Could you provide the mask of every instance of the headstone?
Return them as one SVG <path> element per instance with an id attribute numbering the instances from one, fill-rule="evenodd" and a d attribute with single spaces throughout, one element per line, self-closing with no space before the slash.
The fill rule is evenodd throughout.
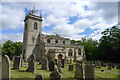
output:
<path id="1" fill-rule="evenodd" d="M 21 64 L 21 57 L 20 56 L 16 56 L 14 59 L 14 62 L 13 69 L 19 69 Z"/>
<path id="2" fill-rule="evenodd" d="M 44 69 L 47 70 L 48 68 L 48 60 L 46 59 L 42 59 L 42 68 L 40 69 Z"/>
<path id="3" fill-rule="evenodd" d="M 35 79 L 33 80 L 44 80 L 42 75 L 37 75 Z"/>
<path id="4" fill-rule="evenodd" d="M 112 70 L 110 69 L 112 69 L 112 65 L 110 61 L 108 64 L 108 69 Z"/>
<path id="5" fill-rule="evenodd" d="M 71 58 L 69 64 L 72 64 L 72 60 Z"/>
<path id="6" fill-rule="evenodd" d="M 35 60 L 35 56 L 33 55 L 31 55 L 28 63 L 28 69 L 25 71 L 30 72 L 36 73 L 36 70 L 35 65 L 36 67 Z"/>
<path id="7" fill-rule="evenodd" d="M 73 65 L 69 65 L 68 67 L 68 71 L 73 71 L 74 67 Z"/>
<path id="8" fill-rule="evenodd" d="M 21 56 L 20 54 L 21 62 L 20 66 L 22 67 L 24 62 L 22 54 Z"/>
<path id="9" fill-rule="evenodd" d="M 64 68 L 65 66 L 65 60 L 63 59 L 61 60 L 62 66 L 61 68 Z"/>
<path id="10" fill-rule="evenodd" d="M 61 61 L 58 61 L 57 66 L 59 72 L 62 73 L 61 66 L 62 66 Z"/>
<path id="11" fill-rule="evenodd" d="M 50 80 L 61 80 L 61 75 L 57 69 L 57 67 L 50 75 Z"/>
<path id="12" fill-rule="evenodd" d="M 120 69 L 120 64 L 117 64 L 116 69 Z"/>
<path id="13" fill-rule="evenodd" d="M 54 61 L 50 61 L 49 64 L 49 71 L 54 71 L 55 64 Z"/>
<path id="14" fill-rule="evenodd" d="M 4 56 L 2 56 L 2 80 L 10 80 L 11 73 L 10 64 L 10 60 L 8 56 L 6 55 Z"/>
<path id="15" fill-rule="evenodd" d="M 86 64 L 84 70 L 85 68 L 84 72 L 85 70 L 85 79 L 88 80 L 93 80 L 94 79 L 95 71 L 94 66 L 89 64 Z"/>
<path id="16" fill-rule="evenodd" d="M 0 80 L 2 79 L 2 56 L 0 54 Z"/>
<path id="17" fill-rule="evenodd" d="M 80 64 L 76 64 L 76 68 L 74 78 L 81 79 L 83 80 L 83 66 Z"/>

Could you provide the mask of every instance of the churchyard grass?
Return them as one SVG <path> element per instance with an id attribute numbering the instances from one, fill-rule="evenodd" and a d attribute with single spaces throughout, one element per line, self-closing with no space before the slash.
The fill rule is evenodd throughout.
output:
<path id="1" fill-rule="evenodd" d="M 24 66 L 17 70 L 12 69 L 13 67 L 13 63 L 11 60 L 11 70 L 12 68 L 11 73 L 11 77 L 14 78 L 33 78 L 37 77 L 35 76 L 39 74 L 43 75 L 44 78 L 49 78 L 49 76 L 51 72 L 52 71 L 45 70 L 41 70 L 41 65 L 38 64 L 40 63 L 36 63 L 37 65 L 36 64 L 37 69 L 37 73 L 26 72 L 27 67 L 28 63 L 26 63 L 28 62 L 24 63 Z M 101 69 L 108 70 L 107 68 L 103 67 L 101 68 L 96 68 L 95 71 L 95 78 L 118 78 L 119 75 L 115 73 L 109 72 L 103 72 L 97 69 Z M 74 77 L 75 67 L 74 65 L 74 70 L 72 71 L 68 71 L 68 65 L 70 64 L 66 64 L 64 69 L 63 67 L 62 70 L 62 74 L 61 72 L 62 78 L 67 78 L 72 79 Z M 120 70 L 116 69 L 113 69 L 108 71 L 112 71 L 117 72 L 119 71 L 120 73 Z"/>

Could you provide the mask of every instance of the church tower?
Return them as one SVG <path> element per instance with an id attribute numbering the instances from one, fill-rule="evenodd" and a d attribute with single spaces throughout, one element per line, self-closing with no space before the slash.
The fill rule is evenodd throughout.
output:
<path id="1" fill-rule="evenodd" d="M 35 8 L 34 8 L 28 12 L 30 13 L 25 16 L 24 25 L 24 29 L 23 42 L 23 46 L 22 51 L 23 57 L 25 61 L 28 59 L 31 54 L 37 55 L 39 51 L 38 52 L 39 48 L 39 43 L 40 35 L 42 32 L 42 23 L 43 19 L 42 21 L 42 17 L 41 13 L 39 17 L 38 15 L 37 17 L 36 12 Z"/>

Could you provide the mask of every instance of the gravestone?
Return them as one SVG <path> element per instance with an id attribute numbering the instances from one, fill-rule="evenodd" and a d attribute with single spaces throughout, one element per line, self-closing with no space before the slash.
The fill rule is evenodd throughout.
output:
<path id="1" fill-rule="evenodd" d="M 48 60 L 46 59 L 42 59 L 42 65 L 41 69 L 43 69 L 47 70 L 48 68 Z"/>
<path id="2" fill-rule="evenodd" d="M 95 71 L 94 66 L 90 64 L 86 64 L 84 70 L 85 68 L 84 72 L 85 70 L 85 79 L 88 80 L 93 80 L 94 79 Z"/>
<path id="3" fill-rule="evenodd" d="M 44 80 L 42 75 L 37 75 L 34 80 Z"/>
<path id="4" fill-rule="evenodd" d="M 68 71 L 73 71 L 74 67 L 73 65 L 69 65 L 68 67 Z"/>
<path id="5" fill-rule="evenodd" d="M 21 57 L 20 56 L 16 56 L 14 59 L 14 62 L 13 69 L 19 69 L 21 64 Z"/>
<path id="6" fill-rule="evenodd" d="M 55 64 L 54 61 L 50 61 L 49 64 L 49 71 L 54 71 Z"/>
<path id="7" fill-rule="evenodd" d="M 116 69 L 120 69 L 120 64 L 117 64 L 116 67 Z"/>
<path id="8" fill-rule="evenodd" d="M 1 80 L 2 76 L 2 56 L 0 54 L 0 80 Z"/>
<path id="9" fill-rule="evenodd" d="M 72 59 L 70 59 L 69 64 L 72 64 Z"/>
<path id="10" fill-rule="evenodd" d="M 81 79 L 83 80 L 83 66 L 80 64 L 76 64 L 76 68 L 74 76 L 74 78 Z"/>
<path id="11" fill-rule="evenodd" d="M 63 58 L 61 61 L 62 64 L 61 68 L 64 68 L 65 66 L 65 60 Z"/>
<path id="12" fill-rule="evenodd" d="M 110 61 L 108 64 L 108 69 L 112 70 L 110 69 L 112 69 L 112 65 Z"/>
<path id="13" fill-rule="evenodd" d="M 30 55 L 30 58 L 28 63 L 28 67 L 26 71 L 29 72 L 37 73 L 36 72 L 36 70 L 35 66 L 36 68 L 35 60 L 35 56 L 34 55 Z"/>
<path id="14" fill-rule="evenodd" d="M 50 80 L 61 80 L 61 75 L 57 69 L 56 67 L 55 69 L 50 75 Z"/>
<path id="15" fill-rule="evenodd" d="M 24 62 L 23 60 L 23 56 L 21 54 L 20 56 L 21 60 L 20 64 L 21 62 L 20 66 L 22 67 Z"/>
<path id="16" fill-rule="evenodd" d="M 10 80 L 11 73 L 10 64 L 10 60 L 8 56 L 6 55 L 4 56 L 2 56 L 2 80 Z"/>
<path id="17" fill-rule="evenodd" d="M 61 61 L 58 61 L 57 66 L 59 72 L 62 73 L 61 66 L 62 66 Z"/>

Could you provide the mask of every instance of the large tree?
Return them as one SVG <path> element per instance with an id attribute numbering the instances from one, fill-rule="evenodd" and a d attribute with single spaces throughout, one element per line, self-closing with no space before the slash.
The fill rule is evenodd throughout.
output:
<path id="1" fill-rule="evenodd" d="M 9 40 L 5 42 L 2 47 L 2 55 L 8 55 L 10 58 L 11 59 L 15 56 L 19 56 L 22 52 L 22 42 L 14 42 L 10 40 Z"/>
<path id="2" fill-rule="evenodd" d="M 114 26 L 111 28 L 107 29 L 101 33 L 103 35 L 100 40 L 99 52 L 99 56 L 101 57 L 99 57 L 101 60 L 115 62 L 120 62 L 119 58 L 120 60 L 120 28 L 118 26 Z"/>

